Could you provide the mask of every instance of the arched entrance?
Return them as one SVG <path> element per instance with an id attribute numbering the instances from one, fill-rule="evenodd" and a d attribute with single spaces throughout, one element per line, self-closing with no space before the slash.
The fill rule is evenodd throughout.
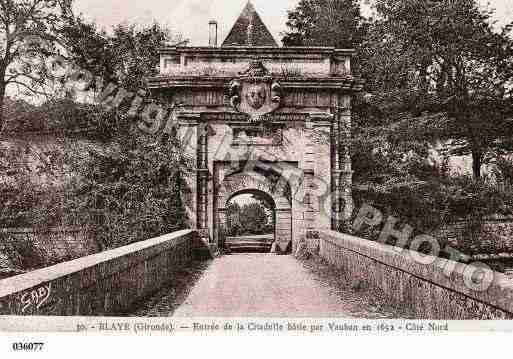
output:
<path id="1" fill-rule="evenodd" d="M 224 247 L 226 235 L 224 232 L 230 219 L 228 218 L 230 201 L 235 197 L 246 194 L 256 195 L 267 201 L 272 209 L 274 226 L 272 241 L 276 243 L 276 251 L 280 253 L 286 253 L 291 250 L 292 236 L 292 208 L 291 201 L 286 195 L 291 191 L 288 185 L 285 181 L 274 180 L 269 176 L 255 172 L 240 172 L 227 175 L 220 184 L 215 209 L 217 240 L 219 246 Z"/>
<path id="2" fill-rule="evenodd" d="M 274 249 L 276 225 L 276 207 L 273 199 L 267 193 L 255 190 L 245 190 L 234 194 L 228 201 L 226 205 L 226 221 L 219 230 L 220 236 L 220 246 L 227 252 L 270 252 Z"/>
<path id="3" fill-rule="evenodd" d="M 160 74 L 147 80 L 153 97 L 169 104 L 173 111 L 165 125 L 155 119 L 153 128 L 164 127 L 163 131 L 174 131 L 194 169 L 186 178 L 186 187 L 183 192 L 189 227 L 197 229 L 201 239 L 215 254 L 219 242 L 218 227 L 224 220 L 227 200 L 235 193 L 242 190 L 260 190 L 271 196 L 275 204 L 276 218 L 275 237 L 281 249 L 288 246 L 292 239 L 294 250 L 303 239 L 315 246 L 317 230 L 340 228 L 352 213 L 351 117 L 353 93 L 363 90 L 363 81 L 352 75 L 351 66 L 354 50 L 325 47 L 277 47 L 272 40 L 265 46 L 258 46 L 254 41 L 255 29 L 266 32 L 265 26 L 249 26 L 245 11 L 222 46 L 205 47 L 171 46 L 160 49 Z M 263 181 L 248 180 L 246 185 L 232 184 L 245 175 L 234 173 L 232 169 L 236 164 L 255 160 L 275 167 L 293 167 L 296 173 L 277 172 L 289 180 L 293 196 L 273 187 L 275 177 L 264 173 Z M 294 177 L 301 178 L 296 187 Z M 250 12 L 257 16 L 253 8 Z"/>

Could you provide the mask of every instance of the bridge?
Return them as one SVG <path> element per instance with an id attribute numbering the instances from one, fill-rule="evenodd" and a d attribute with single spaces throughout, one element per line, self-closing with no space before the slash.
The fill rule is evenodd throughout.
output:
<path id="1" fill-rule="evenodd" d="M 310 260 L 298 259 L 291 255 L 265 254 L 260 253 L 225 255 L 213 259 L 204 256 L 208 244 L 203 242 L 197 231 L 185 230 L 17 276 L 0 281 L 0 315 L 80 316 L 172 316 L 184 318 L 205 317 L 308 317 L 353 318 L 476 319 L 511 319 L 513 315 L 513 280 L 499 273 L 495 273 L 493 282 L 485 291 L 468 287 L 468 274 L 475 270 L 472 266 L 434 257 L 422 264 L 415 260 L 417 253 L 331 231 L 320 232 L 317 251 L 310 253 Z"/>

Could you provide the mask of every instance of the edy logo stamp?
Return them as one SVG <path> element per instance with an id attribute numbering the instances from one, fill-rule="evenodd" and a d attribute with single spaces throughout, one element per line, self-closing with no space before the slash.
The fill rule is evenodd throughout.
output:
<path id="1" fill-rule="evenodd" d="M 48 300 L 51 294 L 51 283 L 50 283 L 34 289 L 24 294 L 21 298 L 21 302 L 23 306 L 22 309 L 22 313 L 25 314 L 28 309 L 35 306 L 36 310 L 41 308 Z"/>

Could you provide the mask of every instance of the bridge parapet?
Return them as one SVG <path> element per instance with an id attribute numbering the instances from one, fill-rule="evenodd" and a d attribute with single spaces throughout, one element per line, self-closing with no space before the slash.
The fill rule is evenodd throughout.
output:
<path id="1" fill-rule="evenodd" d="M 409 310 L 416 319 L 470 320 L 475 319 L 513 319 L 513 279 L 497 272 L 488 271 L 488 275 L 493 274 L 493 279 L 486 288 L 476 289 L 473 283 L 468 284 L 480 272 L 476 266 L 464 264 L 437 257 L 425 256 L 419 253 L 331 231 L 320 231 L 319 248 L 319 255 L 330 263 L 343 271 L 348 279 L 380 289 L 395 304 Z"/>
<path id="2" fill-rule="evenodd" d="M 30 315 L 75 316 L 108 315 L 122 312 L 138 301 L 156 291 L 171 279 L 174 271 L 190 262 L 193 258 L 195 249 L 200 245 L 196 231 L 184 230 L 156 238 L 96 254 L 6 279 L 0 281 L 0 315 Z"/>

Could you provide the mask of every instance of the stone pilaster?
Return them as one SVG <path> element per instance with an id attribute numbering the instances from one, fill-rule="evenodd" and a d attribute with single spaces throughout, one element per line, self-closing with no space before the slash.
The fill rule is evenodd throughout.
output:
<path id="1" fill-rule="evenodd" d="M 205 122 L 198 125 L 197 164 L 197 223 L 199 232 L 203 237 L 207 237 L 209 232 L 208 229 L 208 182 L 209 178 L 208 161 L 208 126 Z"/>
<path id="2" fill-rule="evenodd" d="M 346 107 L 340 112 L 340 132 L 341 144 L 340 142 L 341 154 L 340 158 L 341 160 L 340 166 L 341 172 L 340 177 L 341 175 L 340 181 L 343 192 L 342 192 L 345 203 L 342 209 L 342 219 L 345 223 L 350 219 L 354 210 L 354 203 L 352 194 L 353 178 L 352 161 L 351 157 L 352 139 L 352 118 L 350 97 L 348 97 L 346 101 Z"/>
<path id="3" fill-rule="evenodd" d="M 351 120 L 350 99 L 346 97 L 343 107 L 338 107 L 333 110 L 334 116 L 332 127 L 332 213 L 332 230 L 340 230 L 343 226 L 350 218 L 354 209 L 354 203 L 352 195 L 352 179 L 353 175 L 351 159 Z"/>
<path id="4" fill-rule="evenodd" d="M 228 229 L 228 220 L 227 215 L 226 208 L 219 208 L 217 212 L 217 228 L 214 239 L 217 244 L 222 248 L 224 246 L 224 242 L 226 238 L 226 232 Z"/>
<path id="5" fill-rule="evenodd" d="M 304 213 L 304 224 L 307 232 L 314 230 L 316 227 L 316 221 L 319 211 L 319 205 L 315 206 L 315 202 L 320 200 L 317 198 L 313 198 L 312 190 L 314 186 L 315 171 L 317 155 L 317 149 L 312 137 L 313 137 L 314 126 L 311 117 L 306 125 L 307 129 L 311 134 L 305 143 L 304 155 L 303 174 L 305 192 L 303 201 Z"/>
<path id="6" fill-rule="evenodd" d="M 198 123 L 197 120 L 198 116 L 180 113 L 177 117 L 179 121 L 179 125 L 177 129 L 177 136 L 180 143 L 186 156 L 191 157 L 191 165 L 193 168 L 197 168 Z M 186 187 L 183 196 L 189 228 L 199 228 L 197 215 L 198 191 L 198 177 L 196 171 L 191 171 L 191 173 L 185 176 Z"/>

